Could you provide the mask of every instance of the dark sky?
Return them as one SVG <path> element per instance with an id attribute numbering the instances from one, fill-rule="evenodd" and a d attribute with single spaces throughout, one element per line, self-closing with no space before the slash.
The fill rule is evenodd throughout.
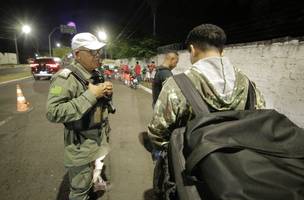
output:
<path id="1" fill-rule="evenodd" d="M 153 22 L 151 7 L 157 8 L 156 23 L 156 29 L 157 37 L 165 44 L 177 42 L 183 42 L 188 32 L 195 26 L 204 23 L 213 23 L 222 27 L 227 33 L 229 43 L 234 43 L 254 41 L 289 36 L 304 36 L 304 0 L 201 0 L 197 1 L 189 0 L 85 0 L 80 1 L 76 0 L 54 0 L 26 1 L 6 0 L 1 2 L 0 13 L 0 37 L 4 38 L 8 37 L 12 37 L 12 32 L 19 23 L 28 23 L 32 25 L 33 31 L 31 35 L 26 38 L 21 36 L 18 41 L 21 51 L 30 52 L 37 50 L 43 51 L 48 49 L 48 35 L 54 27 L 65 24 L 69 21 L 73 21 L 76 23 L 78 32 L 88 31 L 94 33 L 98 27 L 104 28 L 108 34 L 111 40 L 118 38 L 136 38 L 152 34 L 152 26 Z M 14 52 L 14 42 L 3 39 L 0 39 L 0 51 L 9 51 Z M 64 36 L 57 31 L 52 37 L 53 42 L 63 40 L 69 40 L 70 36 L 66 35 Z"/>

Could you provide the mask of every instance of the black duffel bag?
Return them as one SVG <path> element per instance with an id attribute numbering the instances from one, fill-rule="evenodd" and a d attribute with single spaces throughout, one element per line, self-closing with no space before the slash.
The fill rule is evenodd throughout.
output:
<path id="1" fill-rule="evenodd" d="M 285 116 L 274 110 L 254 110 L 252 102 L 249 110 L 239 111 L 209 112 L 207 106 L 195 88 L 191 86 L 192 82 L 183 74 L 173 77 L 176 81 L 195 113 L 195 118 L 187 123 L 186 128 L 177 129 L 172 133 L 169 145 L 169 156 L 172 167 L 171 175 L 175 181 L 178 199 L 184 200 L 201 199 L 211 200 L 215 199 L 228 200 L 304 200 L 304 130 L 295 125 Z M 253 90 L 251 85 L 248 98 L 251 101 L 255 99 Z"/>

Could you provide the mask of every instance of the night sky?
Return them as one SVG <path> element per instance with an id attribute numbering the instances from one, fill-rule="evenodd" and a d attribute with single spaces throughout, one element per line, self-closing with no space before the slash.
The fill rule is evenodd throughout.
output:
<path id="1" fill-rule="evenodd" d="M 195 26 L 204 23 L 213 23 L 222 27 L 226 32 L 228 36 L 228 43 L 236 43 L 263 40 L 288 36 L 296 37 L 304 36 L 304 0 L 217 0 L 202 0 L 198 1 L 184 0 L 111 0 L 107 1 L 103 0 L 84 0 L 80 1 L 76 0 L 22 1 L 6 0 L 1 2 L 0 13 L 0 44 L 0 51 L 15 51 L 13 41 L 2 39 L 12 37 L 13 31 L 18 23 L 27 23 L 31 25 L 33 30 L 30 36 L 26 37 L 22 36 L 18 39 L 18 43 L 21 53 L 26 54 L 28 57 L 36 51 L 47 51 L 48 47 L 48 35 L 54 27 L 72 21 L 76 23 L 78 33 L 86 31 L 95 33 L 98 28 L 103 28 L 108 34 L 110 40 L 127 38 L 132 39 L 152 35 L 153 20 L 152 9 L 156 10 L 156 37 L 164 44 L 168 44 L 178 42 L 183 42 L 188 32 Z M 58 31 L 52 35 L 53 44 L 57 41 L 67 44 L 71 37 L 70 35 L 63 35 Z"/>

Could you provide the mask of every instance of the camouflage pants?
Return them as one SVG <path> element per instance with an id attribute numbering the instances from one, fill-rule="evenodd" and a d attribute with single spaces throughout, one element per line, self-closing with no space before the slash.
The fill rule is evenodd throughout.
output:
<path id="1" fill-rule="evenodd" d="M 86 165 L 75 167 L 69 167 L 68 170 L 69 179 L 70 185 L 70 189 L 69 200 L 85 200 L 89 199 L 89 194 L 88 194 L 92 186 L 93 166 L 92 164 L 88 164 Z"/>

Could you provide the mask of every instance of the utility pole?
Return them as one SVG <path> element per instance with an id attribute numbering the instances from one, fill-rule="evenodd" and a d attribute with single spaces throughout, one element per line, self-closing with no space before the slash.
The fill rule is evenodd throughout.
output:
<path id="1" fill-rule="evenodd" d="M 18 65 L 19 63 L 19 53 L 18 49 L 17 38 L 16 33 L 14 33 L 14 39 L 16 54 L 16 59 Z"/>
<path id="2" fill-rule="evenodd" d="M 156 12 L 157 11 L 153 12 L 153 36 L 156 36 Z"/>
<path id="3" fill-rule="evenodd" d="M 52 57 L 52 53 L 51 38 L 52 34 L 58 29 L 60 28 L 58 27 L 57 27 L 53 28 L 53 30 L 49 33 L 48 37 L 49 43 L 49 56 Z"/>
<path id="4" fill-rule="evenodd" d="M 146 0 L 149 5 L 151 8 L 152 13 L 153 17 L 153 36 L 156 36 L 156 16 L 158 5 L 160 4 L 160 0 Z"/>

